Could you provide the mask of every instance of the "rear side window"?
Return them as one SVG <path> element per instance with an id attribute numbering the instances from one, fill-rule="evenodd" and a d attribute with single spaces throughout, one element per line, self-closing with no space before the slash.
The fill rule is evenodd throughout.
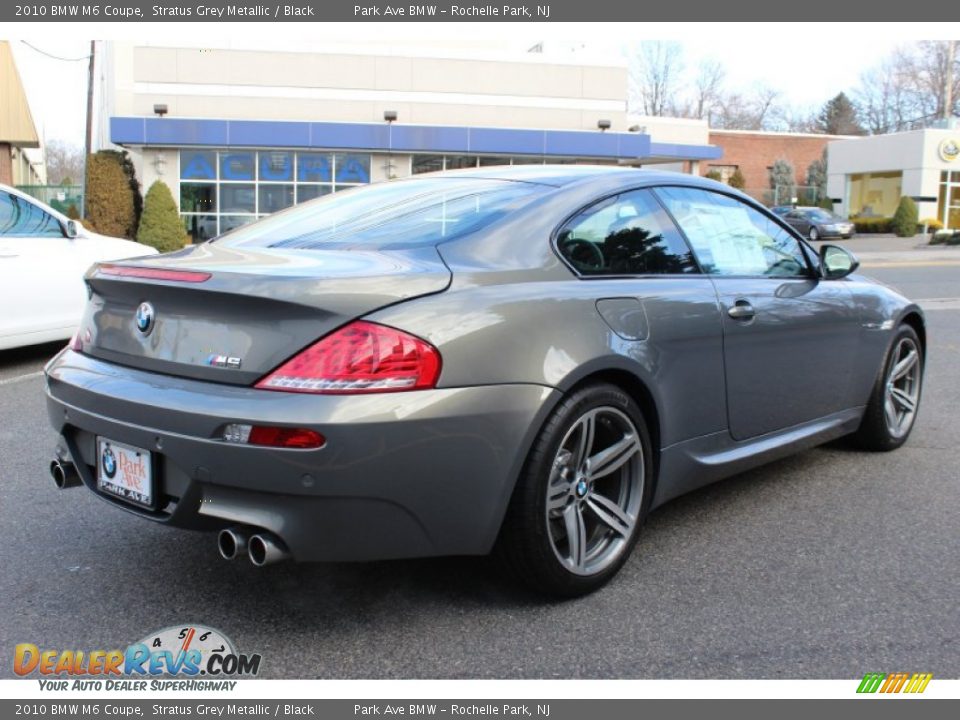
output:
<path id="1" fill-rule="evenodd" d="M 557 247 L 560 253 L 577 272 L 583 275 L 615 275 L 678 274 L 696 273 L 698 269 L 689 248 L 663 209 L 648 190 L 636 190 L 618 195 L 586 208 L 563 227 L 557 237 Z"/>
<path id="2" fill-rule="evenodd" d="M 4 192 L 0 192 L 0 236 L 35 237 L 63 237 L 63 231 L 57 219 L 37 206 L 17 196 Z"/>
<path id="3" fill-rule="evenodd" d="M 540 185 L 497 180 L 433 178 L 372 185 L 327 196 L 302 204 L 226 234 L 215 240 L 229 246 L 293 249 L 320 249 L 328 247 L 351 247 L 375 249 L 396 249 L 434 245 L 480 230 L 530 202 L 550 189 Z"/>
<path id="4" fill-rule="evenodd" d="M 740 200 L 723 194 L 694 188 L 662 187 L 656 191 L 687 237 L 704 272 L 719 275 L 788 277 L 805 277 L 809 275 L 809 269 L 799 241 L 777 222 Z"/>

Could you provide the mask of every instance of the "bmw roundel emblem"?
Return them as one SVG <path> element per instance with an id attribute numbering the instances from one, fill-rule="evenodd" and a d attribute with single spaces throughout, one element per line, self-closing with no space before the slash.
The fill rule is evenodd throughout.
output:
<path id="1" fill-rule="evenodd" d="M 103 451 L 101 457 L 101 462 L 103 471 L 106 476 L 111 479 L 116 475 L 117 469 L 117 463 L 116 458 L 112 450 L 109 446 L 106 446 Z"/>
<path id="2" fill-rule="evenodd" d="M 152 328 L 154 323 L 154 307 L 148 302 L 142 302 L 136 310 L 135 318 L 136 328 L 144 335 L 148 334 Z"/>

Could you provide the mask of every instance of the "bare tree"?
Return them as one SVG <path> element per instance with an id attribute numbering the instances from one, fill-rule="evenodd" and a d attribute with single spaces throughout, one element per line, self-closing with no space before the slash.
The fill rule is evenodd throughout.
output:
<path id="1" fill-rule="evenodd" d="M 83 152 L 80 147 L 58 140 L 52 140 L 46 144 L 44 152 L 47 171 L 47 180 L 49 185 L 78 184 L 82 182 L 84 173 L 84 163 Z"/>
<path id="2" fill-rule="evenodd" d="M 852 94 L 860 118 L 866 129 L 876 134 L 927 127 L 945 115 L 947 96 L 951 96 L 949 113 L 960 114 L 960 73 L 953 73 L 950 93 L 947 88 L 952 60 L 949 41 L 926 41 L 899 47 L 878 65 L 862 74 L 859 85 Z"/>
<path id="3" fill-rule="evenodd" d="M 700 63 L 694 82 L 694 98 L 691 116 L 698 119 L 709 119 L 721 103 L 725 76 L 725 69 L 721 62 L 715 59 L 706 59 Z"/>
<path id="4" fill-rule="evenodd" d="M 780 92 L 767 86 L 757 86 L 748 93 L 733 92 L 724 95 L 719 105 L 718 114 L 711 122 L 715 127 L 727 129 L 754 130 L 765 130 L 784 129 L 783 109 L 778 102 L 780 97 Z"/>
<path id="5" fill-rule="evenodd" d="M 683 68 L 682 49 L 679 43 L 668 41 L 646 41 L 641 43 L 629 59 L 629 85 L 628 102 L 631 111 L 653 116 L 663 116 L 671 113 L 676 105 L 681 73 Z"/>

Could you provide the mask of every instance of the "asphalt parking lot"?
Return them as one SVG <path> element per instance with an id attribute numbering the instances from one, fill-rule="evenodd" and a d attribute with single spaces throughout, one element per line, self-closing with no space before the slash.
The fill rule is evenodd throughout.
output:
<path id="1" fill-rule="evenodd" d="M 865 271 L 927 302 L 930 344 L 923 404 L 909 445 L 892 454 L 866 454 L 835 443 L 719 483 L 666 505 L 651 516 L 634 555 L 610 587 L 578 601 L 546 602 L 510 585 L 483 559 L 447 559 L 351 565 L 278 565 L 258 570 L 246 562 L 227 563 L 217 556 L 214 535 L 166 529 L 110 508 L 82 488 L 58 492 L 46 472 L 55 438 L 45 419 L 40 368 L 57 346 L 0 353 L 0 650 L 0 676 L 11 677 L 13 645 L 24 641 L 59 650 L 121 648 L 158 628 L 193 621 L 223 630 L 242 651 L 263 653 L 263 676 L 281 678 L 855 678 L 869 671 L 932 672 L 935 677 L 960 677 L 960 366 L 960 252 L 955 262 L 865 264 Z"/>

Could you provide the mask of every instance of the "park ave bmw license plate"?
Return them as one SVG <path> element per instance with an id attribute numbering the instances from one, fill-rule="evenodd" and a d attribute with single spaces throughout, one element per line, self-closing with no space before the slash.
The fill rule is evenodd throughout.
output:
<path id="1" fill-rule="evenodd" d="M 97 437 L 97 483 L 99 489 L 128 502 L 145 507 L 153 507 L 153 485 L 151 453 L 146 450 L 99 437 Z"/>

